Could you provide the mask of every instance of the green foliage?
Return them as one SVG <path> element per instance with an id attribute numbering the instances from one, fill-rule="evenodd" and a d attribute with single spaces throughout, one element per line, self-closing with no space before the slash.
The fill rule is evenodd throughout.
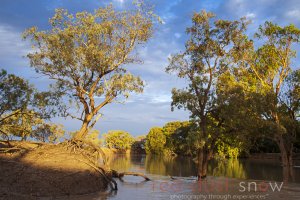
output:
<path id="1" fill-rule="evenodd" d="M 82 121 L 82 127 L 74 137 L 81 139 L 87 135 L 89 128 L 91 130 L 101 115 L 99 112 L 102 107 L 110 103 L 123 101 L 128 98 L 130 92 L 135 92 L 139 93 L 143 91 L 143 82 L 139 77 L 135 76 L 127 71 L 126 65 L 139 62 L 134 51 L 138 45 L 146 43 L 153 34 L 153 21 L 158 18 L 150 11 L 144 9 L 142 3 L 127 11 L 120 11 L 116 9 L 111 5 L 102 8 L 96 9 L 94 13 L 89 13 L 85 11 L 79 12 L 74 15 L 63 9 L 57 9 L 54 16 L 50 19 L 51 29 L 46 31 L 40 31 L 35 27 L 27 29 L 24 34 L 24 38 L 30 38 L 35 52 L 28 54 L 31 64 L 39 73 L 43 74 L 56 81 L 54 88 L 63 93 L 65 97 L 69 97 L 71 103 L 75 103 L 75 107 L 79 109 L 79 116 L 74 116 L 66 109 L 66 115 Z"/>
<path id="2" fill-rule="evenodd" d="M 120 150 L 125 151 L 131 148 L 132 143 L 133 145 L 134 139 L 128 132 L 117 130 L 115 131 L 110 131 L 107 133 L 103 135 L 105 141 L 105 145 L 109 148 L 114 148 Z"/>
<path id="3" fill-rule="evenodd" d="M 39 92 L 23 78 L 10 74 L 3 70 L 0 72 L 0 126 L 1 138 L 8 139 L 11 137 L 15 137 L 23 139 L 32 138 L 43 141 L 52 141 L 56 134 L 60 135 L 60 131 L 56 130 L 55 125 L 47 123 L 44 121 L 57 114 L 60 107 L 64 107 L 60 100 L 60 94 L 55 94 L 51 91 L 43 92 Z"/>
<path id="4" fill-rule="evenodd" d="M 259 138 L 254 139 L 250 148 L 250 153 L 280 153 L 280 151 L 276 143 L 271 139 L 263 137 Z"/>
<path id="5" fill-rule="evenodd" d="M 170 122 L 164 125 L 163 130 L 163 131 L 166 136 L 166 143 L 165 147 L 169 152 L 174 153 L 180 155 L 192 155 L 194 152 L 193 144 L 192 143 L 193 139 L 191 137 L 192 133 L 190 132 L 191 128 L 191 123 L 187 121 L 182 122 L 178 121 L 174 121 L 176 122 Z"/>
<path id="6" fill-rule="evenodd" d="M 241 151 L 238 147 L 232 147 L 232 146 L 222 142 L 218 142 L 216 146 L 217 146 L 217 152 L 216 150 L 217 157 L 226 158 L 237 158 L 239 155 Z"/>
<path id="7" fill-rule="evenodd" d="M 0 72 L 0 114 L 1 116 L 8 112 L 10 112 L 14 110 L 17 110 L 27 108 L 28 104 L 30 101 L 32 94 L 34 91 L 33 87 L 25 80 L 20 77 L 16 76 L 12 74 L 7 74 L 7 73 L 3 68 Z"/>
<path id="8" fill-rule="evenodd" d="M 185 122 L 175 121 L 174 122 L 170 122 L 165 124 L 163 128 L 163 132 L 166 137 L 166 140 L 165 149 L 168 149 L 168 151 L 176 153 L 179 143 L 182 142 L 180 139 L 182 136 L 178 136 L 182 134 L 180 130 L 178 129 L 180 128 L 187 124 L 189 122 Z"/>
<path id="9" fill-rule="evenodd" d="M 297 74 L 299 70 L 293 70 L 293 60 L 296 56 L 294 45 L 300 42 L 300 29 L 292 25 L 282 27 L 271 22 L 266 22 L 259 29 L 255 36 L 260 40 L 260 45 L 254 45 L 254 42 L 246 38 L 241 38 L 240 43 L 247 44 L 229 59 L 233 62 L 239 60 L 238 65 L 233 65 L 219 78 L 219 102 L 223 102 L 225 109 L 222 111 L 229 114 L 226 117 L 226 124 L 240 133 L 248 136 L 244 138 L 251 138 L 255 141 L 264 138 L 271 140 L 276 143 L 281 153 L 281 157 L 283 165 L 292 166 L 292 156 L 294 149 L 294 145 L 299 135 L 299 104 L 299 79 Z M 269 151 L 274 151 L 273 143 L 261 143 L 269 146 Z M 260 146 L 260 149 L 266 150 Z"/>
<path id="10" fill-rule="evenodd" d="M 36 129 L 31 131 L 31 136 L 36 139 L 40 141 L 52 143 L 60 142 L 60 138 L 61 140 L 65 134 L 65 131 L 63 125 L 61 125 L 50 123 L 43 123 L 36 127 Z"/>
<path id="11" fill-rule="evenodd" d="M 207 160 L 209 160 L 216 149 L 216 145 L 217 141 L 222 139 L 228 135 L 232 135 L 237 132 L 225 126 L 225 121 L 223 115 L 223 102 L 218 102 L 218 81 L 220 76 L 227 71 L 229 67 L 239 61 L 227 59 L 230 57 L 235 57 L 241 46 L 246 44 L 239 42 L 246 38 L 245 33 L 248 21 L 243 18 L 239 20 L 232 21 L 216 19 L 213 13 L 203 11 L 192 16 L 192 26 L 186 29 L 190 38 L 186 42 L 186 48 L 184 52 L 172 56 L 169 61 L 169 66 L 165 69 L 169 73 L 174 73 L 180 78 L 184 78 L 188 83 L 188 87 L 181 89 L 172 88 L 172 111 L 175 108 L 188 110 L 190 113 L 190 121 L 191 125 L 187 135 L 184 139 L 188 148 L 184 147 L 184 151 L 193 154 L 196 152 L 203 156 L 198 156 L 198 158 L 203 160 L 198 160 L 200 173 L 206 173 Z"/>
<path id="12" fill-rule="evenodd" d="M 165 149 L 166 140 L 166 136 L 165 136 L 162 128 L 158 127 L 152 127 L 146 137 L 146 146 L 145 144 L 146 152 L 148 153 L 159 154 L 163 154 Z"/>
<path id="13" fill-rule="evenodd" d="M 159 154 L 172 155 L 181 155 L 196 156 L 197 150 L 203 146 L 201 135 L 197 129 L 193 125 L 193 123 L 186 121 L 181 122 L 179 121 L 175 121 L 173 122 L 169 122 L 164 125 L 163 128 L 156 127 L 152 128 L 146 138 L 146 149 L 147 153 Z M 221 132 L 217 141 L 209 147 L 215 152 L 214 158 L 234 158 L 238 157 L 241 151 L 244 150 L 245 146 L 242 139 L 236 138 L 238 137 L 228 135 Z M 211 125 L 212 122 L 208 122 L 208 132 L 214 134 L 213 131 L 216 131 L 212 128 L 216 125 Z M 208 119 L 213 120 L 213 117 Z M 208 137 L 207 141 L 211 140 Z M 211 135 L 207 136 L 211 138 Z"/>

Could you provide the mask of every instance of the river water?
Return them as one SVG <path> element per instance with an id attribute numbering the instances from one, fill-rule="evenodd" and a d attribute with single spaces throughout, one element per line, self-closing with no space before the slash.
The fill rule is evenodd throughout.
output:
<path id="1" fill-rule="evenodd" d="M 107 194 L 94 194 L 93 196 L 81 197 L 80 200 L 91 199 L 111 199 L 115 200 L 146 199 L 199 199 L 203 200 L 226 199 L 266 199 L 275 200 L 279 199 L 290 200 L 296 200 L 300 199 L 300 168 L 295 167 L 293 180 L 289 182 L 283 182 L 283 171 L 279 161 L 273 160 L 234 159 L 223 162 L 212 161 L 209 165 L 208 172 L 209 176 L 204 181 L 198 182 L 195 179 L 196 165 L 192 159 L 185 157 L 174 157 L 176 158 L 146 155 L 117 155 L 110 157 L 109 164 L 111 168 L 120 172 L 125 171 L 130 171 L 144 173 L 152 180 L 145 182 L 142 177 L 125 176 L 124 182 L 118 181 L 118 191 Z"/>

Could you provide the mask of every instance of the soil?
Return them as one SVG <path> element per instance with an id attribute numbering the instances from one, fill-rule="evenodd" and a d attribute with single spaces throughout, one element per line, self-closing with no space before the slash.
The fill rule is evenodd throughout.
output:
<path id="1" fill-rule="evenodd" d="M 4 143 L 0 143 L 0 147 L 2 151 L 0 154 L 0 199 L 46 199 L 61 198 L 79 195 L 84 195 L 93 193 L 106 191 L 108 187 L 108 183 L 107 179 L 91 166 L 86 163 L 90 162 L 86 157 L 79 153 L 74 152 L 62 145 L 55 145 L 43 143 L 15 142 L 11 142 L 12 148 L 6 149 L 8 146 Z"/>

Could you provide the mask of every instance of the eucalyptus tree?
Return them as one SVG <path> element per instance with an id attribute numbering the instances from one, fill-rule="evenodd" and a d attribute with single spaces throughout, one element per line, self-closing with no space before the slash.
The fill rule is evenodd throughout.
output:
<path id="1" fill-rule="evenodd" d="M 33 90 L 32 86 L 30 86 L 28 82 L 23 79 L 12 74 L 8 74 L 5 70 L 1 70 L 0 77 L 0 123 L 1 127 L 0 130 L 1 134 L 7 137 L 8 137 L 9 133 L 5 130 L 8 128 L 4 125 L 7 125 L 9 120 L 13 117 L 17 115 L 25 114 L 24 112 L 26 109 Z"/>
<path id="2" fill-rule="evenodd" d="M 283 166 L 290 168 L 293 164 L 292 158 L 293 152 L 293 145 L 299 132 L 299 69 L 293 68 L 293 61 L 297 53 L 294 48 L 296 44 L 300 42 L 300 29 L 292 25 L 282 27 L 271 22 L 265 22 L 265 24 L 260 26 L 258 31 L 255 35 L 258 40 L 254 41 L 259 45 L 255 46 L 253 41 L 246 38 L 241 39 L 239 42 L 244 45 L 232 55 L 232 62 L 239 61 L 237 66 L 231 68 L 232 70 L 221 78 L 223 82 L 219 84 L 221 93 L 225 94 L 227 90 L 227 96 L 238 97 L 231 101 L 236 106 L 238 101 L 240 105 L 237 112 L 232 109 L 236 116 L 242 119 L 236 126 L 242 126 L 248 130 L 253 129 L 252 133 L 260 136 L 267 137 L 275 142 L 279 146 Z"/>
<path id="3" fill-rule="evenodd" d="M 300 39 L 300 29 L 299 29 L 293 25 L 289 25 L 284 27 L 279 26 L 270 22 L 266 22 L 263 26 L 260 26 L 258 33 L 255 35 L 260 39 L 265 39 L 266 41 L 256 52 L 256 58 L 253 64 L 249 64 L 251 72 L 255 73 L 255 77 L 259 82 L 262 89 L 261 91 L 265 93 L 270 103 L 268 108 L 264 115 L 267 120 L 273 122 L 274 127 L 273 138 L 280 148 L 282 162 L 284 166 L 292 166 L 293 143 L 295 132 L 287 127 L 284 122 L 285 119 L 284 114 L 281 110 L 282 106 L 287 105 L 287 102 L 281 97 L 284 96 L 284 83 L 289 80 L 287 79 L 292 72 L 292 59 L 296 57 L 296 52 L 293 48 L 293 44 L 299 43 Z M 296 120 L 294 116 L 290 114 L 290 118 L 293 122 Z M 299 99 L 289 99 L 298 103 Z M 294 79 L 298 81 L 300 80 Z"/>
<path id="4" fill-rule="evenodd" d="M 292 70 L 286 78 L 282 86 L 280 94 L 278 98 L 279 101 L 277 110 L 279 117 L 279 124 L 284 127 L 285 131 L 278 136 L 276 131 L 276 135 L 273 135 L 275 141 L 278 145 L 282 155 L 282 163 L 289 168 L 293 167 L 293 159 L 294 145 L 300 137 L 300 77 L 300 69 L 295 69 L 297 70 Z M 286 154 L 287 159 L 288 163 L 285 163 L 285 155 L 282 154 Z M 287 172 L 293 176 L 291 169 Z"/>
<path id="5" fill-rule="evenodd" d="M 219 20 L 214 20 L 215 14 L 204 11 L 193 15 L 192 19 L 193 25 L 186 30 L 190 37 L 185 46 L 185 52 L 173 55 L 170 59 L 170 64 L 165 70 L 170 73 L 175 72 L 179 78 L 184 78 L 189 83 L 187 87 L 183 89 L 172 89 L 172 107 L 183 108 L 189 110 L 191 119 L 197 127 L 194 131 L 196 136 L 198 156 L 198 170 L 197 174 L 199 179 L 206 177 L 208 161 L 210 158 L 215 147 L 216 142 L 221 134 L 218 127 L 222 126 L 222 120 L 218 120 L 214 122 L 218 106 L 216 102 L 216 89 L 218 77 L 228 68 L 227 59 L 238 47 L 240 39 L 245 37 L 244 32 L 248 23 L 245 18 L 237 21 Z M 212 129 L 208 130 L 209 125 L 216 126 Z M 214 129 L 216 131 L 210 131 Z"/>
<path id="6" fill-rule="evenodd" d="M 297 120 L 296 115 L 299 110 L 298 101 L 299 103 L 299 96 L 297 96 L 299 81 L 297 77 L 298 72 L 293 69 L 293 60 L 296 56 L 296 52 L 294 49 L 294 45 L 300 42 L 300 29 L 299 29 L 293 25 L 282 27 L 267 21 L 265 24 L 260 27 L 256 37 L 264 42 L 262 46 L 254 50 L 252 54 L 245 56 L 246 65 L 243 66 L 250 75 L 252 85 L 255 84 L 256 92 L 261 95 L 268 104 L 264 105 L 263 115 L 264 119 L 268 121 L 273 128 L 272 135 L 273 138 L 280 148 L 283 165 L 290 166 L 292 165 L 292 156 L 293 142 L 289 141 L 294 133 L 290 132 L 284 124 L 285 112 L 282 112 L 284 108 L 289 109 L 289 112 L 295 114 L 289 114 L 291 120 Z"/>
<path id="7" fill-rule="evenodd" d="M 20 137 L 22 140 L 34 135 L 37 136 L 38 134 L 37 132 L 33 134 L 33 131 L 39 126 L 39 130 L 42 130 L 41 126 L 45 126 L 45 121 L 59 113 L 57 107 L 62 107 L 63 105 L 60 101 L 59 94 L 55 94 L 50 91 L 38 92 L 29 82 L 24 79 L 13 74 L 8 74 L 4 69 L 0 73 L 0 131 L 1 135 L 6 137 L 6 139 L 9 139 L 9 136 L 13 136 Z"/>
<path id="8" fill-rule="evenodd" d="M 82 125 L 80 129 L 74 137 L 79 140 L 83 139 L 101 116 L 100 110 L 106 105 L 115 102 L 122 101 L 127 98 L 130 92 L 135 92 L 140 93 L 143 89 L 143 81 L 138 77 L 128 72 L 126 68 L 127 64 L 140 63 L 135 52 L 136 47 L 147 42 L 153 33 L 153 21 L 158 18 L 153 14 L 151 10 L 145 9 L 143 5 L 139 4 L 132 9 L 127 11 L 121 11 L 114 9 L 112 5 L 97 9 L 93 13 L 85 12 L 79 12 L 74 15 L 63 9 L 57 9 L 55 15 L 50 19 L 51 29 L 46 31 L 40 31 L 35 27 L 30 28 L 24 32 L 24 38 L 30 38 L 36 51 L 27 55 L 31 62 L 31 66 L 35 68 L 37 72 L 47 76 L 56 81 L 55 87 L 61 91 L 75 103 L 81 114 L 74 116 L 69 108 L 65 115 L 82 121 Z"/>

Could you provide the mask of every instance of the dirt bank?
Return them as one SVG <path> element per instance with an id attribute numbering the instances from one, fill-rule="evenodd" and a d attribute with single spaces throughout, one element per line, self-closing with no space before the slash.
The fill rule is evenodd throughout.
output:
<path id="1" fill-rule="evenodd" d="M 102 174 L 87 163 L 91 162 L 84 156 L 79 153 L 74 152 L 62 145 L 54 145 L 38 143 L 16 142 L 12 144 L 14 150 L 8 150 L 3 142 L 1 145 L 2 151 L 0 154 L 0 199 L 37 199 L 41 197 L 58 197 L 74 195 L 81 195 L 93 193 L 106 190 L 108 186 L 108 182 Z"/>

